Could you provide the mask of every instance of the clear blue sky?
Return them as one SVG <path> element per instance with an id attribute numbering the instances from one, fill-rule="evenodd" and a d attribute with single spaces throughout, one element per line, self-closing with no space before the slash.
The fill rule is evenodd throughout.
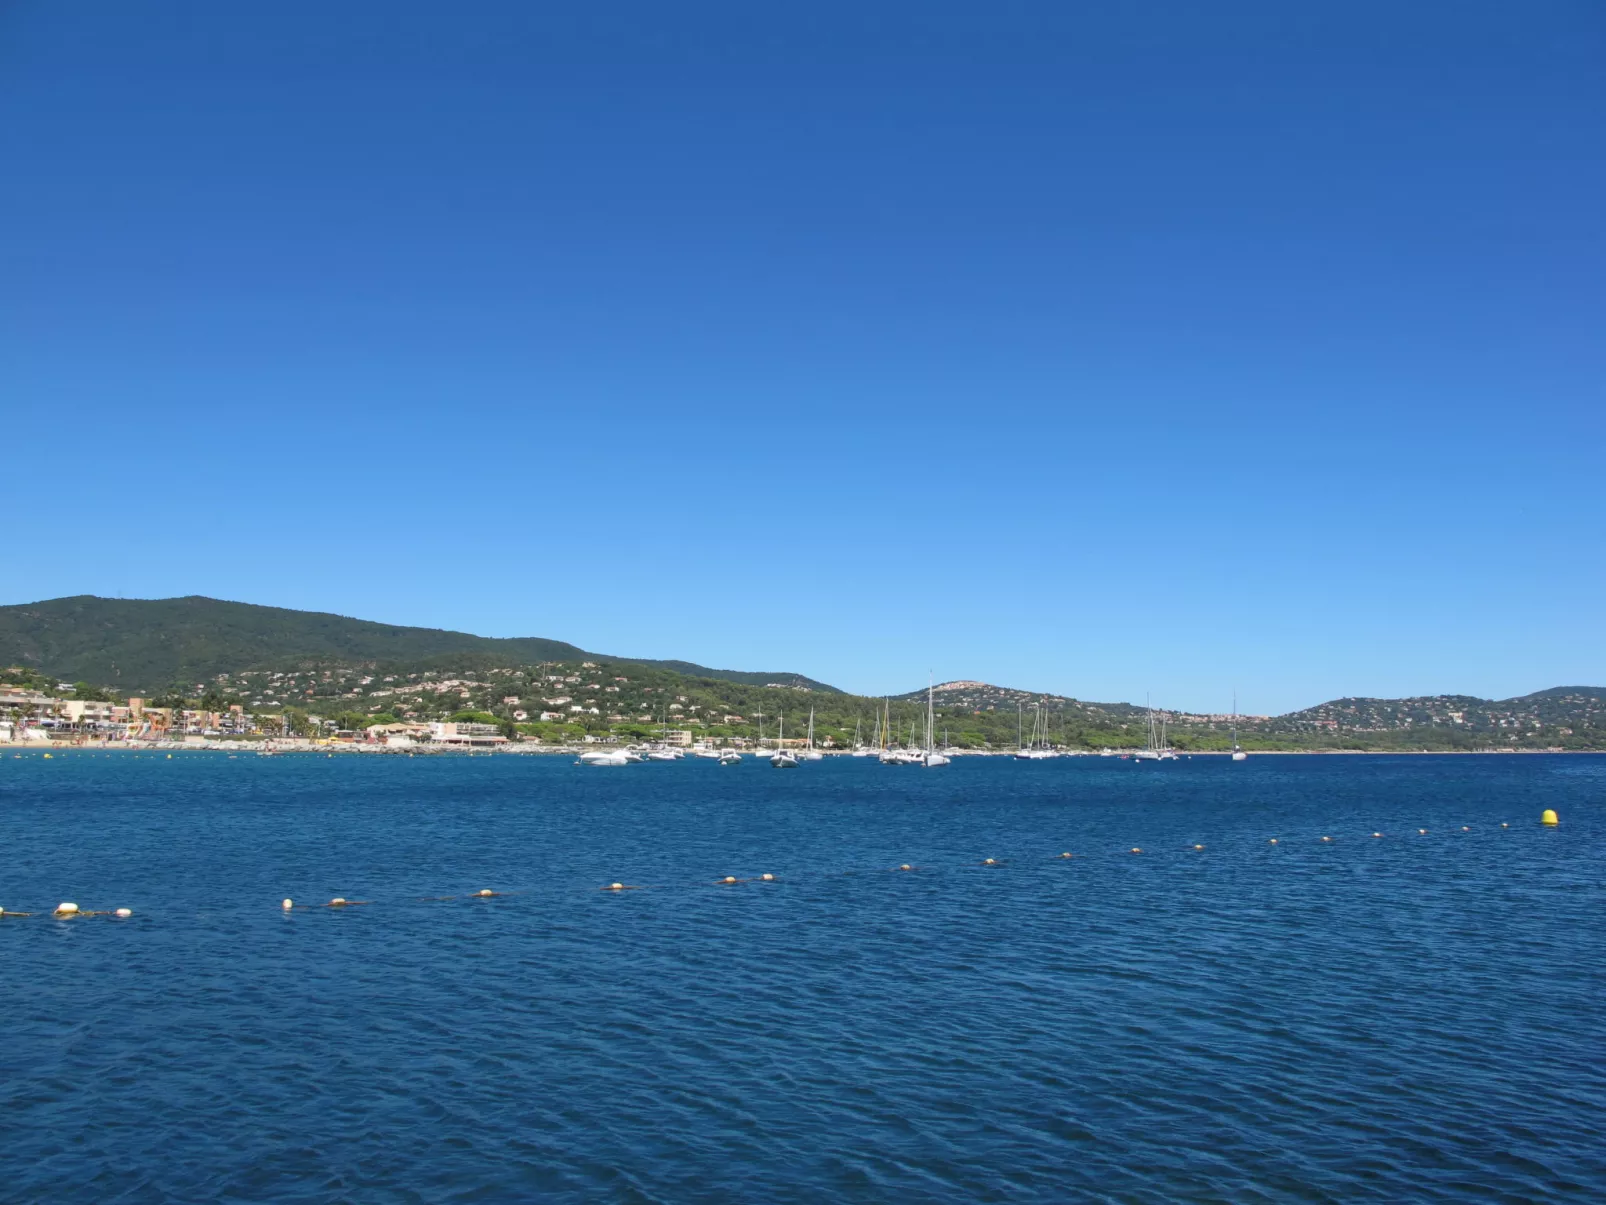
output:
<path id="1" fill-rule="evenodd" d="M 1606 680 L 1601 502 L 1606 431 L 1606 5 L 1579 3 L 694 4 L 37 2 L 0 7 L 0 427 L 7 500 L 0 603 L 85 593 L 149 598 L 194 593 L 489 634 L 552 636 L 605 652 L 804 672 L 867 693 L 953 677 L 1193 708 L 1278 712 L 1344 694 L 1511 693 Z"/>

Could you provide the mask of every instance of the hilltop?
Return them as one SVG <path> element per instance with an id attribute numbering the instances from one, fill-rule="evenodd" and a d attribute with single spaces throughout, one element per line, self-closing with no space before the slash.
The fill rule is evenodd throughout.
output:
<path id="1" fill-rule="evenodd" d="M 353 665 L 410 664 L 441 658 L 482 657 L 498 663 L 526 665 L 600 657 L 569 643 L 540 637 L 490 638 L 454 631 L 384 624 L 342 616 L 192 596 L 157 600 L 111 599 L 86 595 L 0 607 L 0 666 L 18 665 L 69 681 L 88 681 L 126 693 L 147 693 L 204 682 L 217 676 L 254 668 L 283 668 L 284 663 L 317 658 Z M 833 693 L 835 688 L 789 672 L 751 672 L 713 669 L 682 661 L 665 662 L 609 656 L 608 660 L 660 666 L 683 674 L 761 685 L 771 683 Z"/>

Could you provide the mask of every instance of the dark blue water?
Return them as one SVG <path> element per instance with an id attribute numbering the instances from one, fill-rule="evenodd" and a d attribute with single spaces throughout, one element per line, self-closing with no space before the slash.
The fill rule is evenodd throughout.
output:
<path id="1" fill-rule="evenodd" d="M 1098 759 L 1037 763 L 972 758 L 933 772 L 841 759 L 787 771 L 699 762 L 583 770 L 559 758 L 340 758 L 78 753 L 0 763 L 0 906 L 134 908 L 134 918 L 0 919 L 0 1198 L 9 1201 L 1021 1201 L 1606 1200 L 1606 758 L 1528 756 L 1202 759 L 1161 766 Z M 340 894 L 368 906 L 281 912 L 283 896 L 314 904 Z M 421 900 L 483 888 L 510 893 L 494 899 Z M 597 888 L 617 879 L 649 889 L 612 895 Z M 1561 812 L 1559 829 L 1537 826 L 1544 807 Z M 714 883 L 769 872 L 777 882 Z"/>

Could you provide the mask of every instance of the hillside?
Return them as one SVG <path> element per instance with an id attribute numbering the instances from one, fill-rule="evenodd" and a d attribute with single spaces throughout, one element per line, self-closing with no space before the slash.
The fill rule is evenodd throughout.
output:
<path id="1" fill-rule="evenodd" d="M 311 658 L 351 664 L 378 663 L 414 664 L 442 657 L 481 656 L 497 663 L 526 665 L 598 657 L 569 643 L 536 637 L 490 638 L 460 632 L 384 624 L 336 615 L 224 601 L 198 596 L 156 600 L 113 599 L 81 596 L 0 607 L 0 666 L 17 665 L 47 673 L 65 681 L 87 681 L 125 693 L 154 692 L 177 686 L 187 688 L 224 674 Z M 835 689 L 794 673 L 715 670 L 685 662 L 655 662 L 609 656 L 609 660 L 655 665 L 689 675 L 756 684 L 777 683 L 828 692 Z"/>
<path id="2" fill-rule="evenodd" d="M 1550 730 L 1561 736 L 1606 727 L 1606 687 L 1555 687 L 1507 700 L 1488 700 L 1470 696 L 1446 695 L 1391 699 L 1350 697 L 1334 700 L 1271 720 L 1269 730 L 1290 732 L 1325 730 L 1358 734 L 1405 733 L 1436 729 L 1479 737 L 1511 738 L 1515 735 Z"/>
<path id="3" fill-rule="evenodd" d="M 818 737 L 840 744 L 873 739 L 884 701 L 852 696 L 798 674 L 714 670 L 684 661 L 614 658 L 543 638 L 500 639 L 195 597 L 164 600 L 111 600 L 88 596 L 0 608 L 0 667 L 14 664 L 34 673 L 10 676 L 50 691 L 57 681 L 77 681 L 118 696 L 137 694 L 216 709 L 235 704 L 254 714 L 319 715 L 346 729 L 393 718 L 424 720 L 475 711 L 545 739 L 590 735 L 643 736 L 667 724 L 716 738 L 773 735 L 783 712 L 788 736 L 801 735 L 812 711 Z M 1278 717 L 1239 716 L 1240 741 L 1248 749 L 1606 749 L 1606 688 L 1559 687 L 1501 701 L 1447 695 L 1401 699 L 1342 698 Z M 1142 747 L 1148 734 L 1147 708 L 1127 703 L 1098 703 L 971 680 L 935 686 L 939 739 L 969 748 L 1010 748 L 1036 725 L 1054 745 L 1086 749 Z M 1231 717 L 1156 709 L 1175 748 L 1190 751 L 1219 750 L 1230 744 Z M 923 687 L 891 699 L 893 741 L 909 740 L 923 725 L 927 693 Z"/>

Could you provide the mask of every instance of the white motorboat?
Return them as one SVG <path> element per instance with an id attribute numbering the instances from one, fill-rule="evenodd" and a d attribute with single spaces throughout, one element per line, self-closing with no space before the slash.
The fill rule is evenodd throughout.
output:
<path id="1" fill-rule="evenodd" d="M 733 750 L 724 750 L 718 754 L 718 761 L 721 766 L 739 764 L 742 759 L 740 754 Z"/>
<path id="2" fill-rule="evenodd" d="M 590 766 L 623 766 L 631 763 L 631 755 L 625 750 L 618 749 L 614 750 L 589 751 L 581 754 L 575 764 Z"/>

